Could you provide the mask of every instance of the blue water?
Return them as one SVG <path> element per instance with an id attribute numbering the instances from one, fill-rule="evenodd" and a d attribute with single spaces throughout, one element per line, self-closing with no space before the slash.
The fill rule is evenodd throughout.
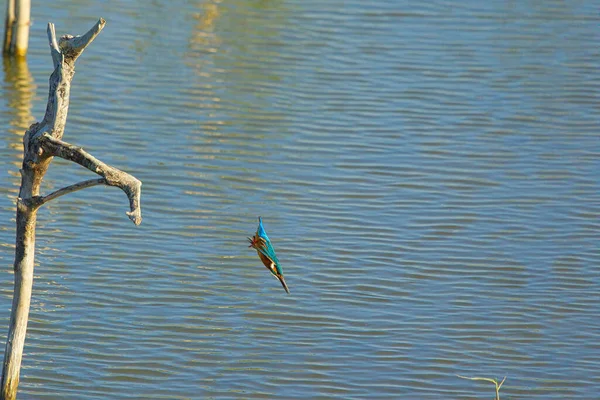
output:
<path id="1" fill-rule="evenodd" d="M 13 286 L 14 216 L 24 129 L 44 116 L 51 65 L 45 29 L 48 20 L 56 24 L 58 34 L 82 34 L 103 16 L 107 27 L 78 60 L 65 139 L 143 180 L 143 224 L 137 228 L 126 218 L 127 198 L 116 188 L 96 187 L 65 196 L 45 206 L 39 213 L 34 293 L 18 398 L 53 399 L 399 399 L 483 399 L 493 397 L 493 384 L 459 379 L 457 375 L 503 378 L 502 398 L 551 399 L 594 399 L 600 390 L 600 184 L 598 3 L 589 1 L 504 2 L 266 1 L 62 1 L 33 4 L 30 49 L 26 65 L 5 64 L 0 106 L 0 125 L 6 127 L 0 146 L 0 243 L 6 251 L 0 253 L 0 326 L 8 326 Z M 292 294 L 288 296 L 247 246 L 246 237 L 254 234 L 259 214 L 276 249 Z M 45 193 L 94 176 L 88 170 L 55 159 L 45 181 Z"/>

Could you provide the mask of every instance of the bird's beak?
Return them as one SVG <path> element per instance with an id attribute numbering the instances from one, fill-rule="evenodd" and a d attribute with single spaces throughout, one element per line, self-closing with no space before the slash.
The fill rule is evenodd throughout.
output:
<path id="1" fill-rule="evenodd" d="M 290 292 L 284 279 L 283 275 L 278 275 L 277 277 L 281 283 L 283 287 L 288 294 L 290 294 Z"/>

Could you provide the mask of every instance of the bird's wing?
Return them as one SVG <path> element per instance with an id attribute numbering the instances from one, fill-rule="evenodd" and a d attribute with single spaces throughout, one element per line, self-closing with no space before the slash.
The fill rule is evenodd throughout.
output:
<path id="1" fill-rule="evenodd" d="M 259 242 L 257 248 L 258 251 L 273 262 L 278 273 L 282 275 L 282 271 L 277 257 L 274 249 L 270 241 L 266 240 L 263 238 L 259 238 Z"/>

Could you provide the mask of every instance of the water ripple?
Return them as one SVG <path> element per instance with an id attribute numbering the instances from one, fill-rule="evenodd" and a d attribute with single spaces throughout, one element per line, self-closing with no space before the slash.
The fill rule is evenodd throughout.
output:
<path id="1" fill-rule="evenodd" d="M 362 2 L 143 2 L 122 0 L 105 4 L 61 1 L 35 6 L 27 70 L 6 64 L 0 117 L 9 130 L 1 146 L 4 218 L 0 219 L 6 276 L 0 289 L 7 326 L 12 290 L 14 205 L 22 147 L 19 133 L 44 113 L 50 64 L 44 21 L 54 21 L 60 33 L 81 33 L 101 15 L 109 21 L 104 31 L 78 61 L 65 139 L 84 147 L 103 160 L 131 172 L 143 181 L 144 223 L 136 229 L 128 222 L 126 197 L 115 188 L 93 188 L 62 198 L 40 211 L 35 288 L 20 387 L 22 396 L 42 399 L 339 398 L 490 398 L 493 388 L 458 379 L 455 375 L 508 377 L 502 391 L 508 397 L 535 399 L 593 399 L 600 389 L 599 262 L 600 160 L 598 89 L 597 13 L 591 2 L 528 4 L 435 1 L 430 3 Z M 263 216 L 293 295 L 287 296 L 244 242 L 256 230 L 256 216 Z M 44 182 L 48 191 L 90 177 L 89 172 L 56 159 Z"/>

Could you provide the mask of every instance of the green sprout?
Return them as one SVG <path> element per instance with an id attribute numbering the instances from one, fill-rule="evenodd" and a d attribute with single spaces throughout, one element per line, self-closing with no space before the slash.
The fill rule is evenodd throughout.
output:
<path id="1" fill-rule="evenodd" d="M 499 392 L 502 385 L 506 379 L 506 375 L 499 384 L 497 380 L 497 379 L 488 378 L 480 377 L 467 377 L 459 375 L 456 375 L 460 378 L 472 380 L 476 380 L 485 381 L 489 382 L 494 383 L 496 393 L 495 400 L 500 400 L 500 397 Z"/>

